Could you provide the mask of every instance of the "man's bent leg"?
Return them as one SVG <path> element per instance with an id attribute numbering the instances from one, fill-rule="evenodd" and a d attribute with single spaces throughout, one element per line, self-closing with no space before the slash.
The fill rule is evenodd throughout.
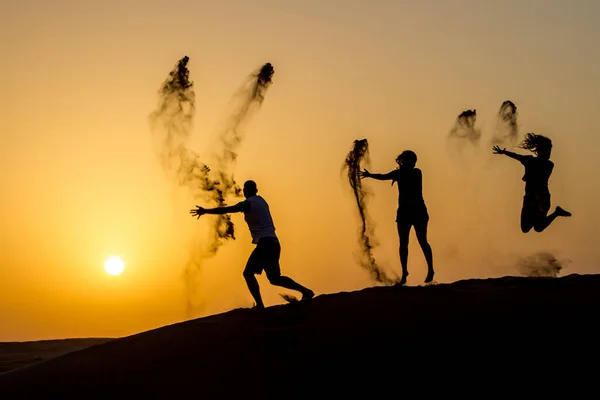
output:
<path id="1" fill-rule="evenodd" d="M 255 276 L 256 272 L 260 272 L 260 268 L 257 263 L 259 261 L 257 256 L 258 254 L 257 249 L 255 249 L 250 256 L 248 260 L 247 264 L 243 273 L 244 278 L 246 281 L 249 290 L 256 303 L 256 307 L 260 308 L 264 308 L 264 304 L 260 292 L 260 288 L 257 280 Z"/>
<path id="2" fill-rule="evenodd" d="M 303 286 L 296 282 L 292 279 L 286 276 L 277 275 L 279 276 L 274 276 L 267 274 L 269 281 L 272 285 L 283 287 L 288 289 L 295 290 L 303 294 L 303 299 L 309 299 L 314 297 L 314 292 L 311 290 Z"/>
<path id="3" fill-rule="evenodd" d="M 300 292 L 303 295 L 302 300 L 314 297 L 314 292 L 296 282 L 292 279 L 286 276 L 281 275 L 279 259 L 280 257 L 281 248 L 278 239 L 270 240 L 266 241 L 263 254 L 263 260 L 264 270 L 270 283 L 273 285 L 282 287 Z"/>

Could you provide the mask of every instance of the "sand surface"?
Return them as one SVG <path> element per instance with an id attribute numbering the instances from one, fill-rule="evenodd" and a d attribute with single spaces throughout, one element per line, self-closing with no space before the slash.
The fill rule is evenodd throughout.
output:
<path id="1" fill-rule="evenodd" d="M 269 307 L 265 310 L 238 309 L 226 313 L 183 322 L 134 335 L 108 341 L 65 354 L 0 374 L 0 398 L 13 398 L 57 396 L 61 398 L 112 398 L 301 399 L 328 393 L 330 398 L 355 397 L 368 391 L 368 398 L 398 397 L 408 390 L 416 397 L 436 392 L 465 394 L 471 391 L 483 399 L 500 393 L 540 395 L 569 387 L 569 398 L 597 378 L 600 334 L 600 275 L 570 275 L 562 278 L 535 278 L 513 277 L 468 280 L 425 287 L 375 287 L 357 291 L 317 296 L 309 302 Z M 41 351 L 23 351 L 30 356 Z"/>

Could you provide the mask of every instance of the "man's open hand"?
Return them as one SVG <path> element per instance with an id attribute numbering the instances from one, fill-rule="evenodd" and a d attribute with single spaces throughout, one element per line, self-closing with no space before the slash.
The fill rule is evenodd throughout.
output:
<path id="1" fill-rule="evenodd" d="M 197 217 L 198 220 L 201 215 L 205 214 L 205 209 L 199 206 L 196 206 L 196 209 L 194 209 L 190 210 L 190 214 Z"/>

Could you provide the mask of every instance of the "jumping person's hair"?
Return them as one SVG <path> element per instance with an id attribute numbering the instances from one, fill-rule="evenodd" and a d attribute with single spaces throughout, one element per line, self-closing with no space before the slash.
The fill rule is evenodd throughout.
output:
<path id="1" fill-rule="evenodd" d="M 519 145 L 520 148 L 528 150 L 537 154 L 541 150 L 550 150 L 552 147 L 552 141 L 548 138 L 544 136 L 533 133 L 527 133 L 524 140 Z"/>

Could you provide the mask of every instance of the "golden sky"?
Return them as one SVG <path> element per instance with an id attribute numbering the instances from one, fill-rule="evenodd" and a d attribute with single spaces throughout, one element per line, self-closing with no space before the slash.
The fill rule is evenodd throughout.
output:
<path id="1" fill-rule="evenodd" d="M 260 110 L 248 125 L 235 169 L 238 180 L 253 179 L 270 205 L 282 246 L 282 271 L 320 294 L 361 289 L 374 284 L 355 261 L 358 221 L 348 186 L 339 169 L 355 138 L 369 139 L 373 172 L 387 172 L 395 167 L 394 159 L 404 148 L 416 151 L 423 174 L 424 196 L 431 216 L 429 231 L 438 282 L 518 274 L 517 258 L 545 250 L 570 261 L 562 273 L 599 273 L 600 200 L 597 113 L 600 108 L 600 29 L 596 21 L 600 6 L 596 1 L 333 1 L 150 1 L 2 0 L 0 19 L 0 122 L 0 189 L 0 341 L 73 337 L 122 336 L 187 319 L 181 275 L 194 231 L 211 217 L 197 221 L 188 215 L 194 204 L 167 182 L 153 148 L 147 118 L 157 104 L 157 90 L 177 61 L 187 54 L 196 92 L 196 114 L 190 147 L 207 157 L 212 153 L 217 125 L 226 118 L 231 95 L 252 71 L 269 61 L 275 66 L 274 81 Z M 502 101 L 511 100 L 518 106 L 520 131 L 542 133 L 553 139 L 552 207 L 560 205 L 574 213 L 572 219 L 559 219 L 544 233 L 520 233 L 519 217 L 523 191 L 522 166 L 506 157 L 492 155 L 489 139 Z M 203 267 L 200 316 L 253 305 L 241 273 L 253 246 L 241 213 L 233 217 L 238 236 Z M 374 255 L 386 269 L 400 272 L 395 217 L 397 189 L 386 182 L 364 182 L 373 193 L 368 206 L 380 245 Z M 460 111 L 477 108 L 477 125 L 484 132 L 480 146 L 458 154 L 448 147 L 447 134 Z M 427 269 L 413 232 L 409 251 L 409 285 L 422 284 Z M 127 265 L 119 277 L 107 276 L 102 264 L 111 255 L 120 255 Z M 280 290 L 259 277 L 266 304 L 280 303 Z"/>

